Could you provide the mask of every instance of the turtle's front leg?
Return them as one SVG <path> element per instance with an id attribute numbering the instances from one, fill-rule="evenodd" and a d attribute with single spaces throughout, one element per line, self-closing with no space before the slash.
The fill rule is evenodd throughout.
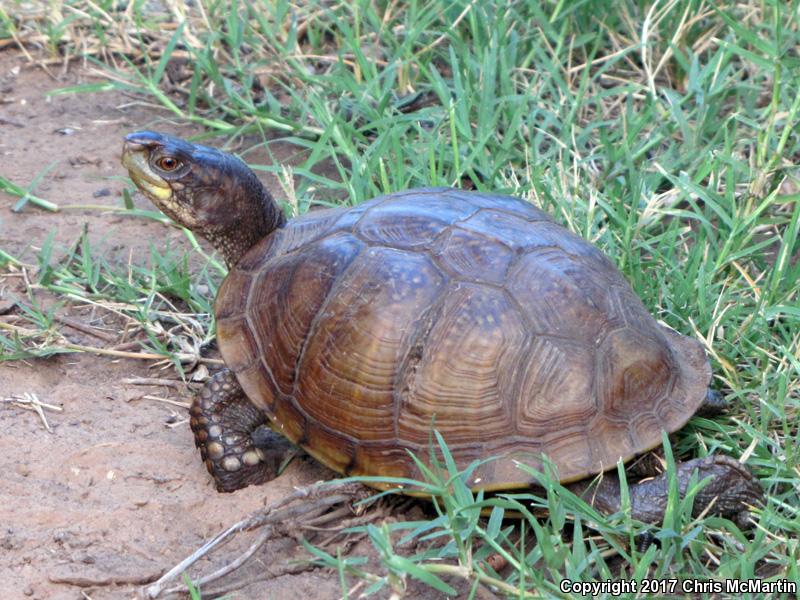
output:
<path id="1" fill-rule="evenodd" d="M 292 447 L 286 439 L 269 429 L 266 415 L 249 401 L 232 372 L 225 368 L 210 379 L 190 409 L 190 421 L 196 444 L 219 492 L 231 492 L 249 485 L 262 483 L 275 477 L 283 457 Z"/>
<path id="2" fill-rule="evenodd" d="M 710 513 L 733 520 L 741 529 L 747 525 L 749 515 L 748 508 L 763 502 L 764 493 L 758 481 L 746 467 L 730 457 L 723 455 L 713 455 L 677 464 L 677 479 L 681 497 L 685 495 L 693 472 L 697 471 L 697 482 L 710 476 L 711 480 L 695 496 L 693 512 L 695 516 L 710 506 Z M 657 524 L 663 520 L 668 498 L 668 473 L 662 473 L 655 477 L 628 486 L 631 505 L 631 516 L 638 521 Z M 612 471 L 604 474 L 598 485 L 592 485 L 591 481 L 576 482 L 567 487 L 607 515 L 620 510 L 620 487 L 616 473 Z"/>

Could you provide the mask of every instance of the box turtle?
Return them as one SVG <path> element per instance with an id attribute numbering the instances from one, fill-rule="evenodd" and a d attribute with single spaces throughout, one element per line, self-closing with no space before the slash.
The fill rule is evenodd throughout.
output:
<path id="1" fill-rule="evenodd" d="M 706 401 L 711 369 L 701 344 L 658 324 L 613 264 L 596 247 L 565 229 L 529 203 L 511 197 L 443 188 L 419 189 L 386 195 L 354 207 L 316 211 L 289 221 L 257 178 L 238 157 L 163 134 L 145 131 L 127 135 L 122 159 L 136 185 L 168 216 L 207 239 L 222 255 L 230 269 L 215 304 L 218 345 L 228 369 L 215 374 L 190 411 L 195 440 L 219 490 L 230 491 L 275 477 L 277 432 L 340 474 L 419 477 L 409 450 L 426 457 L 433 426 L 442 434 L 460 467 L 494 456 L 470 473 L 474 488 L 499 490 L 529 486 L 533 480 L 517 463 L 540 467 L 546 454 L 564 483 L 581 480 L 661 445 L 663 431 L 677 431 Z M 747 469 L 731 458 L 713 456 L 681 464 L 678 476 L 684 488 L 693 470 L 712 477 L 702 498 L 733 516 L 760 498 L 760 487 Z M 633 502 L 657 514 L 665 501 L 665 478 L 631 486 Z M 607 501 L 611 510 L 617 499 L 611 489 Z"/>

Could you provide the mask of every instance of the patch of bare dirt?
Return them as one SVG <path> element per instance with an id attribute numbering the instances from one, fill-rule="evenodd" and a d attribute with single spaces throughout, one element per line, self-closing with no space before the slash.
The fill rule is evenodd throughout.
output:
<path id="1" fill-rule="evenodd" d="M 187 391 L 165 387 L 142 387 L 123 383 L 129 377 L 174 377 L 172 370 L 159 371 L 144 361 L 65 353 L 52 358 L 0 363 L 0 397 L 30 393 L 64 411 L 45 413 L 53 433 L 47 432 L 37 414 L 8 403 L 0 404 L 0 598 L 76 599 L 135 598 L 139 586 L 157 578 L 220 530 L 301 486 L 331 476 L 308 458 L 295 460 L 281 476 L 269 484 L 228 494 L 217 494 L 196 452 L 184 408 L 143 398 L 149 394 L 186 402 Z M 49 168 L 34 193 L 59 204 L 118 205 L 125 182 L 119 160 L 122 136 L 128 132 L 149 127 L 184 135 L 192 132 L 165 120 L 166 115 L 118 93 L 46 95 L 57 88 L 87 82 L 77 66 L 55 80 L 13 51 L 0 52 L 0 175 L 24 187 Z M 108 214 L 95 210 L 70 210 L 51 214 L 29 204 L 20 214 L 10 210 L 19 198 L 0 193 L 0 248 L 33 265 L 39 245 L 54 231 L 57 257 L 87 227 L 96 252 L 110 261 L 146 263 L 148 245 L 186 247 L 180 231 L 151 221 Z M 232 593 L 228 598 L 339 598 L 338 576 L 321 569 L 284 576 Z M 292 556 L 285 539 L 267 545 L 255 564 L 267 568 Z M 0 289 L 8 294 L 19 289 L 19 277 L 0 275 Z M 98 343 L 83 333 L 66 328 L 63 332 L 77 343 Z M 137 207 L 152 210 L 147 200 L 136 198 Z M 281 197 L 276 180 L 266 183 Z"/>

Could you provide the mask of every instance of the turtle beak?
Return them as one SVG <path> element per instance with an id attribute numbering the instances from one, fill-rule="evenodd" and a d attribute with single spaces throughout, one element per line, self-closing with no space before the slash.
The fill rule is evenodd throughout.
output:
<path id="1" fill-rule="evenodd" d="M 157 133 L 148 131 L 142 131 L 126 135 L 124 142 L 122 159 L 123 165 L 130 168 L 126 160 L 135 154 L 141 154 L 148 155 L 150 151 L 159 146 L 163 146 L 165 141 L 161 135 Z"/>
<path id="2" fill-rule="evenodd" d="M 172 190 L 169 183 L 152 171 L 149 164 L 149 158 L 152 150 L 163 145 L 165 140 L 161 135 L 153 132 L 143 131 L 127 135 L 124 142 L 121 162 L 128 171 L 131 178 L 138 186 L 155 200 L 165 200 L 172 196 Z"/>

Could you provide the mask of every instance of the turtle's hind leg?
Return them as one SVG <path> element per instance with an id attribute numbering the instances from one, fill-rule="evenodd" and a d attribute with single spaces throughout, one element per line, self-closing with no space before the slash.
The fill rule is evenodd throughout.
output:
<path id="1" fill-rule="evenodd" d="M 749 515 L 748 507 L 763 503 L 764 493 L 759 482 L 746 467 L 734 459 L 724 455 L 711 455 L 704 458 L 676 463 L 677 482 L 682 497 L 686 494 L 693 473 L 697 471 L 697 481 L 711 479 L 695 496 L 693 510 L 695 517 L 708 507 L 711 514 L 731 519 L 741 528 L 747 527 Z M 628 485 L 631 505 L 631 516 L 637 520 L 649 523 L 658 523 L 662 521 L 666 510 L 669 486 L 668 473 L 662 473 L 654 477 Z M 621 503 L 619 481 L 614 471 L 604 474 L 597 487 L 587 480 L 568 485 L 573 492 L 581 496 L 602 512 L 609 514 L 619 511 Z"/>
<path id="2" fill-rule="evenodd" d="M 217 490 L 221 492 L 231 492 L 250 485 L 263 483 L 275 477 L 283 457 L 293 447 L 285 439 L 269 429 L 266 415 L 247 398 L 233 373 L 225 368 L 210 379 L 190 409 L 190 421 L 196 445 L 200 450 L 202 458 L 214 480 Z"/>

